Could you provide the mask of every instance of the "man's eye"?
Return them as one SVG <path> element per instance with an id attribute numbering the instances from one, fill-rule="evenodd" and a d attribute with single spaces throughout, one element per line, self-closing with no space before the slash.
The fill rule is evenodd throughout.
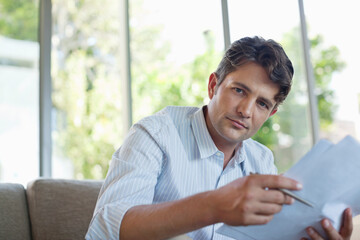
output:
<path id="1" fill-rule="evenodd" d="M 239 88 L 235 88 L 235 91 L 238 93 L 242 93 L 243 91 L 243 90 Z"/>
<path id="2" fill-rule="evenodd" d="M 268 108 L 267 104 L 263 102 L 259 102 L 259 104 L 261 107 Z"/>

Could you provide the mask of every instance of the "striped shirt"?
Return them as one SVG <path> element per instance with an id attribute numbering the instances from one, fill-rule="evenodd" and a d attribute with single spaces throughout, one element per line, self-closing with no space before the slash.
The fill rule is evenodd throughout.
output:
<path id="1" fill-rule="evenodd" d="M 118 239 L 120 227 L 123 217 L 128 209 L 136 205 L 150 204 L 176 200 L 202 192 L 217 189 L 238 178 L 247 175 L 251 172 L 273 174 L 277 172 L 274 162 L 272 152 L 266 147 L 251 139 L 246 139 L 223 170 L 224 154 L 217 149 L 207 129 L 202 109 L 191 107 L 173 107 L 166 108 L 154 115 L 143 119 L 132 127 L 122 146 L 114 153 L 105 182 L 100 191 L 94 214 L 85 239 Z M 186 234 L 193 239 L 230 239 L 215 232 L 222 224 L 214 224 Z"/>

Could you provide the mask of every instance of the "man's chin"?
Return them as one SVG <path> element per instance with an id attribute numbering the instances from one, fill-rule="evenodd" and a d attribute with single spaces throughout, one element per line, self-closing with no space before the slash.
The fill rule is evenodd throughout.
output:
<path id="1" fill-rule="evenodd" d="M 228 135 L 229 140 L 231 140 L 235 142 L 240 142 L 245 140 L 251 137 L 249 134 L 249 133 L 248 129 L 234 129 L 234 131 L 230 131 Z"/>
<path id="2" fill-rule="evenodd" d="M 235 145 L 236 144 L 238 144 L 251 137 L 247 136 L 248 135 L 242 135 L 240 136 L 231 136 L 230 138 L 230 136 L 226 138 L 228 142 Z"/>

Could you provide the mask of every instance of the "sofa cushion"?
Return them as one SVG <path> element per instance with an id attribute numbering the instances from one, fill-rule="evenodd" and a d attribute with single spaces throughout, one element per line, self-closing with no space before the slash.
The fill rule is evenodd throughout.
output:
<path id="1" fill-rule="evenodd" d="M 73 180 L 51 179 L 38 179 L 29 183 L 27 189 L 28 204 L 32 231 L 32 236 L 34 240 L 39 240 L 52 239 L 50 240 L 70 239 L 74 240 L 79 239 L 83 240 L 92 217 L 97 199 L 102 183 L 101 181 L 87 180 Z"/>
<path id="2" fill-rule="evenodd" d="M 15 240 L 22 239 L 27 240 L 31 240 L 31 235 L 27 204 L 26 196 L 24 187 L 20 184 L 4 183 L 0 183 L 0 239 Z"/>

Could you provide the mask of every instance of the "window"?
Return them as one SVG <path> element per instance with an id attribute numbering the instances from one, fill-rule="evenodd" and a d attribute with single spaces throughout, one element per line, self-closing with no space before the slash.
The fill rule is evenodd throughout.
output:
<path id="1" fill-rule="evenodd" d="M 52 70 L 54 115 L 53 132 L 53 177 L 104 178 L 106 174 L 109 161 L 115 149 L 119 147 L 126 131 L 122 123 L 121 90 L 119 55 L 119 30 L 120 26 L 119 1 L 115 0 L 99 1 L 91 0 L 84 2 L 78 1 L 68 2 L 53 0 Z M 167 105 L 185 105 L 202 106 L 206 101 L 208 76 L 215 70 L 223 52 L 221 14 L 219 1 L 181 1 L 173 2 L 158 0 L 149 2 L 134 0 L 129 2 L 132 86 L 134 122 L 161 109 Z M 199 9 L 206 4 L 209 11 L 202 12 L 200 17 Z M 99 14 L 98 8 L 103 9 Z"/>
<path id="2" fill-rule="evenodd" d="M 51 72 L 52 80 L 52 176 L 68 178 L 92 178 L 99 179 L 105 176 L 112 153 L 120 146 L 127 131 L 123 116 L 127 114 L 122 99 L 123 83 L 120 56 L 122 52 L 119 46 L 121 41 L 121 1 L 115 0 L 60 1 L 52 0 Z M 154 0 L 129 0 L 129 17 L 131 60 L 133 122 L 155 112 L 168 105 L 188 105 L 200 107 L 208 102 L 206 86 L 209 74 L 215 70 L 223 53 L 224 46 L 220 0 L 178 1 Z M 0 180 L 21 182 L 25 183 L 39 175 L 39 48 L 37 36 L 39 2 L 26 0 L 12 1 L 0 0 L 0 81 L 1 85 L 0 108 L 0 145 L 5 147 L 0 152 Z M 293 90 L 276 115 L 271 118 L 255 137 L 273 150 L 280 173 L 285 171 L 312 147 L 309 104 L 300 28 L 298 1 L 275 0 L 271 1 L 260 0 L 250 1 L 228 0 L 231 41 L 247 36 L 260 35 L 266 38 L 271 38 L 281 43 L 292 60 L 295 68 Z M 314 68 L 320 122 L 321 136 L 336 142 L 345 135 L 349 134 L 359 138 L 360 120 L 359 105 L 360 86 L 356 83 L 356 60 L 360 50 L 355 41 L 358 29 L 343 27 L 359 21 L 354 3 L 348 1 L 339 7 L 336 2 L 316 1 L 305 1 L 305 10 L 311 45 L 311 58 Z M 335 14 L 343 17 L 334 19 Z"/>
<path id="3" fill-rule="evenodd" d="M 53 177 L 74 178 L 81 179 L 86 178 L 101 179 L 105 177 L 112 154 L 119 146 L 123 137 L 124 129 L 122 122 L 121 84 L 119 64 L 119 30 L 120 26 L 119 5 L 120 1 L 116 0 L 99 1 L 95 0 L 79 1 L 70 1 L 52 0 L 53 17 L 52 52 L 52 85 L 53 89 L 52 96 L 54 108 L 52 137 L 53 141 L 53 152 L 52 161 Z"/>
<path id="4" fill-rule="evenodd" d="M 0 181 L 15 182 L 25 184 L 39 175 L 39 104 L 39 72 L 38 68 L 39 52 L 39 45 L 37 41 L 38 19 L 38 1 L 20 0 L 22 1 L 10 1 L 0 0 L 0 98 Z"/>
<path id="5" fill-rule="evenodd" d="M 149 1 L 130 0 L 130 32 L 133 108 L 134 122 L 163 108 L 168 105 L 180 105 L 201 106 L 207 103 L 207 82 L 211 72 L 215 71 L 223 53 L 223 41 L 221 7 L 219 0 L 204 0 L 194 1 L 190 0 L 174 1 L 159 0 Z"/>
<path id="6" fill-rule="evenodd" d="M 360 32 L 358 28 L 352 27 L 354 23 L 360 22 L 360 17 L 356 10 L 358 9 L 356 2 L 350 1 L 338 2 L 340 1 L 304 1 L 304 6 L 308 24 L 309 33 L 309 37 L 317 40 L 312 44 L 317 44 L 313 51 L 311 52 L 316 76 L 322 76 L 317 81 L 318 94 L 321 125 L 320 133 L 322 138 L 326 138 L 336 143 L 345 136 L 350 135 L 358 139 L 360 135 L 360 118 L 358 97 L 360 92 L 360 84 L 358 78 L 358 57 L 360 53 L 360 47 L 357 40 Z"/>

